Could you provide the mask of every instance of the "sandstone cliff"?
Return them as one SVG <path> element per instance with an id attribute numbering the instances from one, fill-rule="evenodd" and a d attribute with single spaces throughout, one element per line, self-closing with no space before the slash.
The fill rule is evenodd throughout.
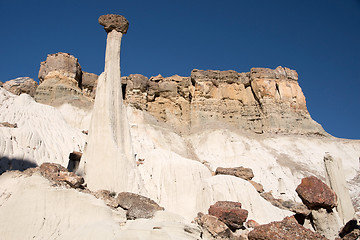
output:
<path id="1" fill-rule="evenodd" d="M 243 130 L 258 133 L 310 134 L 321 135 L 327 135 L 321 125 L 312 120 L 307 108 L 304 95 L 299 85 L 297 72 L 280 66 L 273 70 L 266 68 L 252 68 L 250 72 L 240 73 L 234 71 L 200 70 L 194 69 L 189 77 L 183 77 L 176 75 L 169 77 L 156 76 L 149 79 L 141 74 L 132 74 L 122 78 L 122 94 L 126 104 L 141 110 L 148 112 L 159 120 L 168 124 L 180 133 L 188 133 L 203 127 L 207 128 L 225 124 Z M 90 73 L 83 72 L 78 61 L 74 56 L 64 53 L 49 54 L 47 60 L 41 63 L 39 74 L 40 84 L 36 91 L 35 101 L 54 106 L 59 106 L 67 103 L 80 108 L 91 108 L 96 94 L 98 75 Z"/>
<path id="2" fill-rule="evenodd" d="M 222 124 L 227 124 L 243 130 L 249 130 L 256 133 L 286 133 L 327 135 L 320 125 L 311 119 L 309 112 L 307 111 L 305 98 L 298 82 L 298 75 L 296 71 L 278 66 L 275 70 L 264 68 L 252 68 L 250 72 L 240 73 L 233 71 L 193 70 L 190 77 L 181 77 L 177 75 L 165 78 L 160 75 L 148 79 L 140 74 L 134 74 L 123 78 L 123 90 L 126 102 L 138 109 L 147 111 L 158 119 L 169 124 L 181 133 L 206 126 L 206 128 Z"/>
<path id="3" fill-rule="evenodd" d="M 40 84 L 36 91 L 34 98 L 37 102 L 55 106 L 59 106 L 65 103 L 69 103 L 82 108 L 88 108 L 92 106 L 91 101 L 93 100 L 82 93 L 82 73 L 80 64 L 78 62 L 77 58 L 67 53 L 60 53 L 50 54 L 48 55 L 46 61 L 41 63 L 39 73 L 39 80 Z"/>

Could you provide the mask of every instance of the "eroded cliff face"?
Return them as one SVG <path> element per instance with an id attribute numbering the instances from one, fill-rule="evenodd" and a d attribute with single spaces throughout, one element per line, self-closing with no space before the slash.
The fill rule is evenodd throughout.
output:
<path id="1" fill-rule="evenodd" d="M 278 133 L 327 135 L 321 125 L 312 120 L 307 108 L 304 95 L 299 85 L 297 72 L 280 66 L 273 70 L 266 68 L 252 68 L 250 72 L 240 73 L 233 71 L 200 70 L 194 69 L 189 77 L 183 77 L 176 75 L 169 77 L 156 76 L 149 79 L 141 74 L 132 74 L 122 78 L 122 94 L 126 104 L 149 113 L 159 120 L 172 126 L 177 132 L 186 134 L 201 128 L 217 127 L 224 124 L 242 130 L 258 133 Z M 58 106 L 67 103 L 82 109 L 91 108 L 96 94 L 97 82 L 97 74 L 83 72 L 77 59 L 70 54 L 62 53 L 48 55 L 47 60 L 41 63 L 39 74 L 40 84 L 35 93 L 35 101 L 54 106 Z"/>
<path id="2" fill-rule="evenodd" d="M 278 66 L 275 70 L 264 68 L 252 68 L 250 72 L 244 73 L 239 73 L 235 71 L 193 70 L 190 77 L 181 77 L 177 75 L 165 78 L 160 75 L 149 79 L 139 74 L 130 75 L 122 78 L 126 102 L 139 109 L 147 111 L 158 119 L 167 123 L 180 132 L 184 132 L 201 127 L 209 127 L 220 124 L 228 124 L 239 129 L 248 130 L 257 133 L 281 133 L 314 134 L 327 135 L 320 125 L 311 119 L 309 112 L 307 111 L 305 98 L 298 82 L 298 75 L 296 71 Z"/>
<path id="3" fill-rule="evenodd" d="M 36 90 L 34 98 L 37 102 L 54 106 L 59 106 L 65 103 L 69 103 L 82 108 L 88 108 L 92 106 L 92 99 L 82 89 L 82 70 L 77 58 L 67 53 L 60 53 L 48 54 L 46 61 L 40 63 L 39 78 L 39 82 L 40 84 Z"/>

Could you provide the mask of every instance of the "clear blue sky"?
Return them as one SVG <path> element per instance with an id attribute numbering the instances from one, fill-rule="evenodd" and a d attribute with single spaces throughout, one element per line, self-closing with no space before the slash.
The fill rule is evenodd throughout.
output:
<path id="1" fill-rule="evenodd" d="M 103 71 L 106 33 L 97 21 L 99 15 L 111 13 L 124 15 L 130 22 L 129 30 L 122 40 L 121 60 L 122 76 L 137 72 L 148 77 L 160 74 L 164 76 L 178 75 L 189 76 L 192 69 L 235 70 L 239 72 L 247 72 L 253 67 L 262 67 L 275 68 L 279 65 L 297 70 L 299 74 L 299 83 L 306 97 L 308 109 L 313 119 L 319 122 L 327 132 L 338 137 L 360 139 L 360 4 L 360 0 L 229 0 L 215 1 L 210 0 L 168 1 L 104 0 L 100 1 L 88 0 L 36 1 L 0 0 L 0 81 L 5 81 L 22 76 L 27 76 L 37 79 L 40 62 L 46 59 L 47 54 L 59 52 L 67 52 L 78 58 L 83 70 L 99 74 Z"/>

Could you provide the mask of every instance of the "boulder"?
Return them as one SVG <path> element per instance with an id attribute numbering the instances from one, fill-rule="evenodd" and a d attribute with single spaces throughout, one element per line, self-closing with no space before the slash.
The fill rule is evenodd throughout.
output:
<path id="1" fill-rule="evenodd" d="M 313 176 L 302 179 L 301 183 L 296 189 L 296 191 L 303 202 L 309 209 L 317 209 L 321 208 L 330 209 L 337 206 L 337 197 L 334 191 L 333 191 L 324 183 L 319 179 Z"/>
<path id="2" fill-rule="evenodd" d="M 44 163 L 40 166 L 39 170 L 42 175 L 43 176 L 48 179 L 52 181 L 56 184 L 63 185 L 61 184 L 66 183 L 68 185 L 73 188 L 80 188 L 84 182 L 84 180 L 81 176 L 77 176 L 76 174 L 72 172 L 68 172 L 68 170 L 64 167 L 59 164 L 51 163 Z"/>
<path id="3" fill-rule="evenodd" d="M 127 215 L 127 219 L 132 220 L 139 218 L 152 218 L 155 212 L 158 211 L 164 210 L 164 208 L 159 206 L 157 203 L 150 199 L 146 197 L 136 194 L 128 192 L 120 192 L 117 197 L 116 200 L 120 207 L 126 210 L 127 210 L 126 217 Z"/>
<path id="4" fill-rule="evenodd" d="M 248 238 L 250 240 L 326 240 L 326 238 L 317 233 L 315 233 L 297 223 L 294 217 L 288 217 L 284 219 L 284 220 L 263 225 L 258 226 L 253 230 L 249 233 Z"/>
<path id="5" fill-rule="evenodd" d="M 7 81 L 4 83 L 3 83 L 2 87 L 8 91 L 16 95 L 19 95 L 23 93 L 29 94 L 30 96 L 34 97 L 35 92 L 38 86 L 38 83 L 31 78 L 27 77 L 20 77 L 15 79 Z"/>
<path id="6" fill-rule="evenodd" d="M 241 209 L 241 203 L 228 201 L 218 201 L 213 206 L 212 204 L 208 210 L 208 214 L 215 216 L 221 221 L 225 223 L 232 231 L 234 231 L 241 228 L 246 220 L 248 216 L 248 211 L 244 209 Z"/>
<path id="7" fill-rule="evenodd" d="M 248 168 L 241 167 L 227 168 L 218 167 L 215 172 L 215 175 L 232 175 L 247 180 L 251 180 L 254 176 L 252 169 Z"/>
<path id="8" fill-rule="evenodd" d="M 106 14 L 108 15 L 103 15 L 99 17 L 98 21 L 100 25 L 104 26 L 104 28 L 107 33 L 113 31 L 111 30 L 115 30 L 124 34 L 126 34 L 127 31 L 129 26 L 129 23 L 126 18 L 120 15 L 110 14 Z"/>
<path id="9" fill-rule="evenodd" d="M 197 218 L 195 220 L 196 223 L 202 227 L 205 233 L 203 233 L 214 239 L 232 239 L 230 238 L 234 235 L 233 234 L 226 224 L 221 221 L 216 217 L 211 215 L 199 213 Z"/>
<path id="10" fill-rule="evenodd" d="M 252 219 L 248 220 L 245 224 L 247 228 L 254 228 L 258 226 L 259 226 L 261 225 L 254 220 L 250 220 Z"/>

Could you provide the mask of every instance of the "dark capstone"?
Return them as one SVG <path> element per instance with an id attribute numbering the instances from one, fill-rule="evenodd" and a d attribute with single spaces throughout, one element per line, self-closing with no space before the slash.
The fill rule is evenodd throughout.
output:
<path id="1" fill-rule="evenodd" d="M 104 26 L 104 28 L 107 33 L 110 32 L 115 29 L 115 30 L 124 34 L 126 34 L 129 26 L 129 23 L 126 18 L 120 15 L 110 14 L 106 14 L 108 15 L 104 15 L 100 16 L 98 20 L 100 25 Z"/>

